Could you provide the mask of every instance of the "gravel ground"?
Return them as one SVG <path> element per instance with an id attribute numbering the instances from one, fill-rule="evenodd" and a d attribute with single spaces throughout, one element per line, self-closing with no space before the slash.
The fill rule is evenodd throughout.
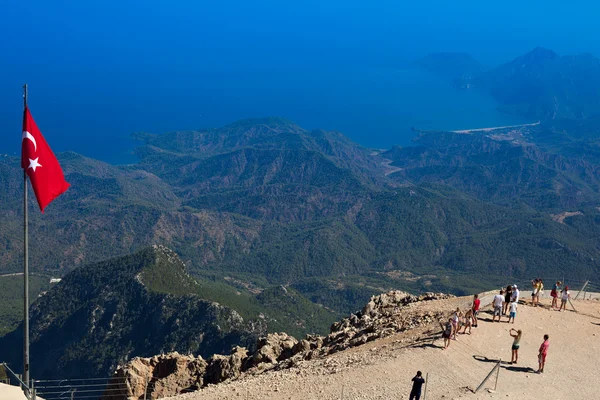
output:
<path id="1" fill-rule="evenodd" d="M 596 300 L 574 302 L 580 313 L 556 311 L 519 305 L 516 324 L 491 323 L 491 316 L 484 311 L 478 328 L 473 328 L 473 335 L 460 335 L 446 351 L 441 349 L 443 342 L 439 335 L 439 327 L 431 326 L 382 339 L 320 359 L 302 362 L 288 370 L 270 372 L 208 387 L 200 391 L 170 398 L 176 400 L 278 399 L 304 400 L 315 399 L 408 399 L 412 378 L 418 369 L 429 375 L 426 399 L 488 399 L 511 398 L 598 399 L 600 360 L 600 302 Z M 493 390 L 495 378 L 491 379 L 481 391 L 474 395 L 472 390 L 477 387 L 494 366 L 497 359 L 510 360 L 512 340 L 507 333 L 511 327 L 524 330 L 518 365 L 501 364 L 497 387 Z M 544 375 L 532 372 L 537 368 L 537 352 L 545 333 L 549 334 L 551 344 Z M 449 312 L 470 302 L 470 298 L 455 298 L 422 305 L 423 309 L 443 309 Z"/>

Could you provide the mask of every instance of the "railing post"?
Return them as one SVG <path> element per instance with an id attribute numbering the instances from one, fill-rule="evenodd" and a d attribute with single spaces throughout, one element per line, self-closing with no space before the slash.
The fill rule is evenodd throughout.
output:
<path id="1" fill-rule="evenodd" d="M 500 367 L 502 360 L 501 362 L 501 358 L 499 361 L 497 370 L 495 383 L 494 390 L 497 390 L 497 386 L 499 375 Z"/>
<path id="2" fill-rule="evenodd" d="M 584 292 L 587 286 L 588 286 L 589 280 L 587 280 L 584 284 L 582 288 L 582 290 L 581 288 L 574 299 L 575 300 L 577 300 L 583 290 Z"/>
<path id="3" fill-rule="evenodd" d="M 144 400 L 147 400 L 147 394 L 149 382 L 149 378 L 150 377 L 146 376 L 145 388 L 144 393 Z"/>
<path id="4" fill-rule="evenodd" d="M 498 361 L 497 363 L 488 374 L 477 388 L 475 391 L 476 394 L 485 384 L 495 371 L 495 370 L 500 368 L 500 365 L 501 361 Z"/>

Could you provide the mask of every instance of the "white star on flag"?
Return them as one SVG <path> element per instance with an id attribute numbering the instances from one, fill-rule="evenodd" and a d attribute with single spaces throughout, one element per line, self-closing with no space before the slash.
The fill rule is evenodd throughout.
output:
<path id="1" fill-rule="evenodd" d="M 32 168 L 35 173 L 37 167 L 42 167 L 42 165 L 38 163 L 39 157 L 34 160 L 30 159 L 29 160 L 30 163 L 27 169 Z"/>

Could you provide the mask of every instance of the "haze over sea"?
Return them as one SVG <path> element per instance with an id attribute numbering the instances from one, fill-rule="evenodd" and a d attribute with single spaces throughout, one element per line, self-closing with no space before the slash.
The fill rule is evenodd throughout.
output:
<path id="1" fill-rule="evenodd" d="M 387 148 L 395 144 L 406 145 L 415 134 L 410 129 L 460 129 L 527 122 L 499 112 L 493 99 L 474 92 L 457 91 L 446 81 L 403 67 L 418 58 L 435 51 L 465 51 L 489 66 L 504 62 L 541 45 L 563 53 L 597 52 L 598 45 L 594 40 L 595 12 L 546 0 L 544 20 L 537 19 L 540 3 L 514 3 L 519 13 L 506 1 L 501 8 L 479 2 L 412 2 L 382 1 L 372 6 L 356 1 L 228 1 L 218 2 L 196 1 L 163 2 L 157 1 L 47 2 L 34 0 L 26 3 L 12 2 L 4 5 L 0 35 L 0 154 L 20 153 L 21 84 L 30 84 L 30 108 L 55 152 L 70 150 L 114 163 L 135 162 L 130 150 L 136 145 L 128 136 L 134 131 L 161 132 L 218 127 L 247 117 L 284 116 L 308 129 L 338 130 L 366 147 Z M 568 30 L 558 32 L 555 27 L 572 20 Z"/>
<path id="2" fill-rule="evenodd" d="M 42 94 L 53 97 L 50 110 L 38 106 L 36 87 L 30 87 L 31 107 L 37 122 L 52 139 L 51 143 L 55 151 L 70 150 L 114 163 L 127 163 L 136 159 L 131 154 L 133 146 L 140 144 L 128 138 L 131 132 L 142 131 L 157 133 L 178 129 L 182 130 L 221 126 L 242 118 L 268 116 L 285 116 L 306 129 L 320 128 L 340 131 L 364 146 L 378 148 L 388 148 L 394 144 L 407 145 L 415 134 L 410 127 L 425 129 L 456 129 L 521 123 L 518 118 L 496 111 L 494 99 L 473 91 L 460 91 L 450 87 L 449 82 L 414 69 L 383 69 L 379 68 L 331 71 L 306 70 L 292 77 L 273 71 L 266 73 L 256 70 L 248 81 L 234 74 L 203 82 L 202 87 L 191 88 L 196 96 L 188 96 L 186 87 L 174 90 L 168 96 L 154 95 L 154 87 L 138 88 L 135 96 L 145 98 L 142 104 L 132 104 L 122 95 L 112 97 L 110 93 L 96 93 L 97 98 L 114 105 L 109 108 L 103 108 L 100 116 L 97 109 L 80 109 L 74 100 L 58 95 Z M 3 136 L 1 153 L 15 153 L 19 151 L 19 130 L 17 113 L 14 139 Z M 78 140 L 77 135 L 90 135 L 101 140 Z M 58 132 L 53 123 L 68 127 L 66 132 Z M 56 120 L 56 114 L 62 114 L 68 122 Z M 75 111 L 75 115 L 71 115 L 58 104 L 67 105 L 65 109 Z M 187 98 L 180 105 L 178 97 Z"/>

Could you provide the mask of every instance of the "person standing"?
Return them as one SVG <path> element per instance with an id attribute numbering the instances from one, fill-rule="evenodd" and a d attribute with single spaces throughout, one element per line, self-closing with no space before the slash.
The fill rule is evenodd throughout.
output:
<path id="1" fill-rule="evenodd" d="M 552 302 L 551 307 L 553 309 L 557 309 L 559 308 L 557 302 L 558 302 L 559 292 L 561 292 L 561 282 L 557 281 L 554 285 L 551 291 Z"/>
<path id="2" fill-rule="evenodd" d="M 503 311 L 502 314 L 505 315 L 508 313 L 509 305 L 511 301 L 512 295 L 512 286 L 510 285 L 506 287 L 504 296 L 505 296 L 503 307 Z"/>
<path id="3" fill-rule="evenodd" d="M 422 377 L 422 373 L 421 371 L 417 371 L 416 376 L 412 378 L 412 383 L 413 381 L 412 388 L 410 394 L 409 400 L 420 400 L 421 394 L 422 385 L 425 383 L 425 379 Z"/>
<path id="4" fill-rule="evenodd" d="M 442 321 L 438 321 L 443 331 L 442 336 L 444 340 L 444 345 L 443 349 L 447 349 L 449 347 L 453 330 L 452 319 L 450 317 L 444 326 L 441 322 Z"/>
<path id="5" fill-rule="evenodd" d="M 466 334 L 467 332 L 467 327 L 469 331 L 468 333 L 470 336 L 471 332 L 471 328 L 473 323 L 473 311 L 474 310 L 470 309 L 465 312 L 465 317 L 464 319 L 465 321 L 463 334 Z"/>
<path id="6" fill-rule="evenodd" d="M 536 302 L 535 306 L 537 307 L 539 305 L 540 297 L 541 296 L 543 295 L 544 286 L 543 281 L 542 279 L 538 279 L 538 284 L 536 298 Z"/>
<path id="7" fill-rule="evenodd" d="M 518 303 L 520 295 L 520 292 L 516 284 L 514 284 L 513 287 L 511 299 L 511 302 L 515 302 Z"/>
<path id="8" fill-rule="evenodd" d="M 511 302 L 510 305 L 510 309 L 509 318 L 507 322 L 508 323 L 510 323 L 512 318 L 512 323 L 514 324 L 517 311 L 517 303 L 515 302 Z"/>
<path id="9" fill-rule="evenodd" d="M 568 290 L 568 286 L 564 286 L 566 287 L 561 291 L 561 305 L 559 309 L 559 311 L 563 311 L 562 310 L 566 311 L 566 306 L 567 302 L 570 298 L 570 291 Z"/>
<path id="10" fill-rule="evenodd" d="M 512 327 L 509 332 L 510 336 L 514 338 L 513 343 L 511 348 L 512 350 L 511 364 L 516 364 L 518 361 L 518 351 L 520 347 L 520 342 L 522 334 L 522 330 L 516 330 Z"/>
<path id="11" fill-rule="evenodd" d="M 475 294 L 472 306 L 473 316 L 473 327 L 477 327 L 478 326 L 478 322 L 477 317 L 479 313 L 480 304 L 480 300 L 478 294 Z"/>
<path id="12" fill-rule="evenodd" d="M 504 294 L 503 290 L 500 290 L 499 294 L 495 295 L 494 299 L 493 300 L 493 308 L 494 306 L 493 317 L 492 322 L 495 322 L 496 316 L 498 317 L 498 322 L 500 322 L 502 312 L 502 308 L 504 301 Z"/>
<path id="13" fill-rule="evenodd" d="M 462 313 L 458 307 L 457 308 L 452 318 L 453 332 L 453 339 L 457 341 L 457 334 L 460 328 L 460 324 L 459 323 L 461 319 L 462 315 Z"/>
<path id="14" fill-rule="evenodd" d="M 532 295 L 531 305 L 534 306 L 535 306 L 535 300 L 537 295 L 538 285 L 538 280 L 536 279 L 534 280 L 532 280 L 532 292 L 531 297 Z"/>
<path id="15" fill-rule="evenodd" d="M 538 360 L 539 364 L 539 368 L 537 372 L 538 373 L 543 373 L 549 346 L 549 335 L 545 333 L 544 337 L 544 341 L 541 345 L 539 349 Z"/>

